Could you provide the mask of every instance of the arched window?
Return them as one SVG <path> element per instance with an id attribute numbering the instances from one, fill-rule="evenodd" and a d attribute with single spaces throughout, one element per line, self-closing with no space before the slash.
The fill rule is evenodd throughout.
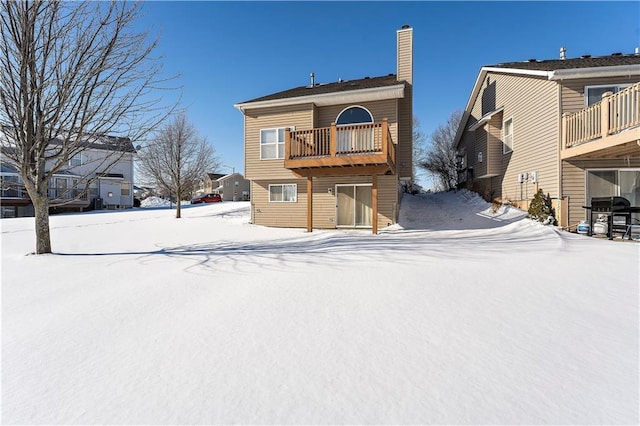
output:
<path id="1" fill-rule="evenodd" d="M 337 130 L 337 150 L 339 154 L 354 153 L 367 153 L 375 151 L 374 134 L 373 126 L 368 124 L 374 122 L 372 114 L 366 109 L 360 106 L 350 106 L 342 111 L 338 116 L 336 120 Z"/>
<path id="2" fill-rule="evenodd" d="M 373 116 L 368 110 L 363 107 L 359 106 L 352 106 L 343 110 L 338 116 L 336 120 L 336 124 L 339 125 L 355 124 L 364 123 L 373 123 Z"/>

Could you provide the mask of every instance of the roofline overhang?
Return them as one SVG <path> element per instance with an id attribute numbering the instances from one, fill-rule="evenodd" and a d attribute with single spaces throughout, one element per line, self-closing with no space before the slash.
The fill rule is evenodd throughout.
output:
<path id="1" fill-rule="evenodd" d="M 552 72 L 548 79 L 556 81 L 568 79 L 589 78 L 615 77 L 624 76 L 640 75 L 640 65 L 626 65 L 624 66 L 619 66 L 597 67 L 589 68 L 567 69 L 557 70 Z"/>
<path id="2" fill-rule="evenodd" d="M 336 92 L 296 97 L 253 102 L 247 102 L 236 104 L 233 106 L 243 113 L 249 109 L 306 104 L 312 103 L 318 106 L 324 106 L 348 103 L 382 100 L 404 98 L 404 89 L 405 85 L 402 83 L 396 85 L 355 90 Z"/>

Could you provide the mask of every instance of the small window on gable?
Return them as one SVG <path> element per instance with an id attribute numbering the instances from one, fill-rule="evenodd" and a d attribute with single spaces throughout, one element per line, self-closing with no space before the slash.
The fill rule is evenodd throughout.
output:
<path id="1" fill-rule="evenodd" d="M 585 86 L 585 106 L 589 106 L 596 103 L 601 101 L 603 93 L 609 92 L 616 93 L 630 86 L 630 84 L 612 84 L 610 85 Z"/>
<path id="2" fill-rule="evenodd" d="M 78 166 L 82 165 L 82 153 L 76 153 L 74 156 L 69 159 L 69 166 Z"/>
<path id="3" fill-rule="evenodd" d="M 503 124 L 503 154 L 511 153 L 513 149 L 513 118 L 508 118 Z"/>
<path id="4" fill-rule="evenodd" d="M 352 106 L 343 110 L 338 116 L 336 120 L 336 124 L 339 125 L 355 124 L 364 123 L 373 123 L 373 117 L 371 113 L 366 109 L 360 106 Z"/>

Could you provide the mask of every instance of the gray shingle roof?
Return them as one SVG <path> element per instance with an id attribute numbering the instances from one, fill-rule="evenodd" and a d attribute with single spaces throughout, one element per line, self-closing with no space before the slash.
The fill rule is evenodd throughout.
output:
<path id="1" fill-rule="evenodd" d="M 602 67 L 632 65 L 636 65 L 640 64 L 640 54 L 619 54 L 617 53 L 607 56 L 592 57 L 588 55 L 578 58 L 557 59 L 545 60 L 539 60 L 531 59 L 526 61 L 501 63 L 491 67 L 531 70 L 538 71 L 551 71 L 567 69 L 573 69 Z"/>
<path id="2" fill-rule="evenodd" d="M 293 98 L 314 95 L 349 91 L 354 90 L 391 86 L 405 83 L 397 80 L 396 74 L 390 74 L 386 76 L 374 77 L 367 77 L 356 80 L 349 80 L 331 83 L 316 83 L 313 87 L 309 86 L 302 86 L 271 94 L 243 102 L 241 103 L 248 103 L 272 100 Z"/>

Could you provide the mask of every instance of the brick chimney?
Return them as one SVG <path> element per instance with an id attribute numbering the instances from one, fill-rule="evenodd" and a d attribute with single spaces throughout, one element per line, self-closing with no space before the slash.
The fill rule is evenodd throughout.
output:
<path id="1" fill-rule="evenodd" d="M 400 179 L 405 182 L 413 180 L 412 158 L 413 154 L 412 142 L 413 134 L 413 102 L 412 98 L 413 80 L 413 29 L 407 25 L 403 25 L 397 32 L 397 80 L 406 82 L 404 93 L 404 98 L 398 101 L 398 131 L 396 167 Z"/>

